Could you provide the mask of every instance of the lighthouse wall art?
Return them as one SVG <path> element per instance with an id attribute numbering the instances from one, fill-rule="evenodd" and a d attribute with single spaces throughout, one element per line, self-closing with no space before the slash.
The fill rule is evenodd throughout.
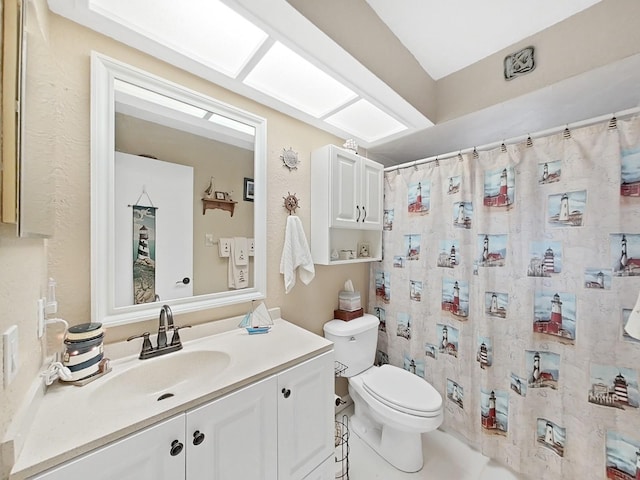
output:
<path id="1" fill-rule="evenodd" d="M 495 435 L 506 436 L 508 429 L 508 421 L 509 401 L 508 392 L 498 390 L 481 388 L 480 392 L 481 404 L 481 424 L 484 432 Z"/>
<path id="2" fill-rule="evenodd" d="M 477 235 L 476 248 L 478 265 L 482 267 L 501 267 L 506 265 L 508 236 L 505 234 L 482 234 Z"/>
<path id="3" fill-rule="evenodd" d="M 548 241 L 533 241 L 529 243 L 529 260 L 527 270 L 527 275 L 534 277 L 549 277 L 562 272 L 562 250 L 560 242 L 550 240 Z"/>
<path id="4" fill-rule="evenodd" d="M 550 450 L 561 457 L 564 456 L 565 445 L 566 441 L 566 429 L 545 418 L 537 418 L 536 439 L 538 444 Z"/>
<path id="5" fill-rule="evenodd" d="M 555 194 L 549 195 L 547 207 L 548 223 L 551 227 L 578 227 L 583 225 L 583 218 L 586 210 L 587 196 L 586 190 L 577 191 L 564 192 L 561 194 Z"/>
<path id="6" fill-rule="evenodd" d="M 508 293 L 500 292 L 485 292 L 484 297 L 485 314 L 491 317 L 502 318 L 507 318 L 507 309 L 509 301 L 509 297 Z"/>
<path id="7" fill-rule="evenodd" d="M 640 442 L 638 432 L 634 434 L 635 438 L 630 435 L 623 434 L 614 430 L 608 430 L 606 433 L 606 444 L 605 451 L 606 457 L 605 478 L 611 480 L 636 480 L 640 479 Z"/>
<path id="8" fill-rule="evenodd" d="M 462 409 L 464 408 L 464 390 L 462 386 L 458 383 L 448 378 L 447 377 L 446 397 L 455 404 Z"/>
<path id="9" fill-rule="evenodd" d="M 560 341 L 570 343 L 574 343 L 576 336 L 576 295 L 569 293 L 544 290 L 534 292 L 534 301 L 533 332 L 560 337 Z"/>
<path id="10" fill-rule="evenodd" d="M 415 358 L 405 352 L 403 364 L 403 368 L 408 371 L 423 378 L 425 377 L 425 362 L 424 358 Z"/>
<path id="11" fill-rule="evenodd" d="M 459 320 L 466 320 L 469 314 L 469 284 L 465 281 L 448 278 L 443 278 L 442 283 L 442 300 L 441 307 L 443 312 L 447 312 L 453 317 Z"/>
<path id="12" fill-rule="evenodd" d="M 588 400 L 590 403 L 606 407 L 622 409 L 638 409 L 640 402 L 640 394 L 638 388 L 638 375 L 635 369 L 623 367 L 618 367 L 607 365 L 591 364 L 590 371 L 590 387 L 588 393 Z"/>
<path id="13" fill-rule="evenodd" d="M 485 206 L 492 207 L 509 207 L 515 202 L 515 169 L 511 166 L 507 166 L 503 168 L 495 170 L 485 171 L 484 180 L 484 193 L 483 202 Z"/>
<path id="14" fill-rule="evenodd" d="M 462 262 L 461 258 L 460 241 L 457 239 L 447 239 L 445 240 L 440 240 L 439 245 L 439 253 L 437 259 L 437 267 L 454 268 Z"/>
<path id="15" fill-rule="evenodd" d="M 439 353 L 449 355 L 456 357 L 458 356 L 459 335 L 459 331 L 457 328 L 444 324 L 437 324 L 436 327 L 438 342 L 438 349 Z"/>
<path id="16" fill-rule="evenodd" d="M 430 207 L 430 192 L 431 184 L 427 181 L 420 181 L 410 185 L 408 191 L 408 206 L 407 208 L 410 215 L 424 215 L 429 213 Z"/>
<path id="17" fill-rule="evenodd" d="M 562 166 L 562 161 L 558 159 L 553 161 L 547 161 L 543 163 L 538 164 L 538 182 L 541 184 L 546 184 L 558 182 L 561 180 Z"/>
<path id="18" fill-rule="evenodd" d="M 428 381 L 443 397 L 444 427 L 493 460 L 528 478 L 544 480 L 590 479 L 640 480 L 640 341 L 626 333 L 624 329 L 640 291 L 640 173 L 640 118 L 618 119 L 616 128 L 604 123 L 550 135 L 523 142 L 456 156 L 385 172 L 384 209 L 393 228 L 382 231 L 383 260 L 371 263 L 367 311 L 381 317 L 375 361 L 405 368 Z"/>
<path id="19" fill-rule="evenodd" d="M 619 277 L 631 277 L 640 275 L 640 234 L 634 233 L 616 233 L 610 235 L 610 258 L 613 274 Z"/>
<path id="20" fill-rule="evenodd" d="M 469 201 L 461 201 L 453 203 L 453 226 L 457 228 L 471 229 L 472 225 L 473 213 L 473 203 Z"/>
<path id="21" fill-rule="evenodd" d="M 156 208 L 147 206 L 132 205 L 133 221 L 133 299 L 135 304 L 147 303 L 156 301 L 156 286 L 155 282 L 156 264 L 155 260 L 156 242 Z"/>
<path id="22" fill-rule="evenodd" d="M 640 197 L 640 147 L 634 146 L 630 148 L 622 149 L 621 154 L 620 194 L 622 197 Z"/>

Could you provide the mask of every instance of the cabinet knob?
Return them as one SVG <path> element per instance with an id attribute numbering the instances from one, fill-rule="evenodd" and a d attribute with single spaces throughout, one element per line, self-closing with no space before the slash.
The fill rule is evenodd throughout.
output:
<path id="1" fill-rule="evenodd" d="M 284 388 L 282 389 L 282 393 L 284 397 L 285 398 L 289 398 L 289 397 L 291 394 L 291 390 L 286 388 Z"/>
<path id="2" fill-rule="evenodd" d="M 356 206 L 357 212 L 357 217 L 356 222 L 359 222 L 360 220 L 360 207 L 358 206 Z"/>
<path id="3" fill-rule="evenodd" d="M 189 277 L 185 277 L 181 280 L 176 281 L 176 284 L 181 284 L 188 285 L 190 282 L 191 281 Z"/>
<path id="4" fill-rule="evenodd" d="M 175 440 L 171 443 L 171 447 L 170 452 L 171 456 L 175 456 L 179 455 L 182 451 L 184 446 L 182 443 L 177 440 Z"/>
<path id="5" fill-rule="evenodd" d="M 204 441 L 205 437 L 204 433 L 203 433 L 198 430 L 196 430 L 193 434 L 193 444 L 197 446 L 198 445 L 199 445 Z"/>

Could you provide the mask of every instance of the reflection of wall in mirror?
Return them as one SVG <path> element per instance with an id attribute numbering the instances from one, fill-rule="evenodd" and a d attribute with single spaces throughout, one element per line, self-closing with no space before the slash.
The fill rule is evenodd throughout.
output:
<path id="1" fill-rule="evenodd" d="M 243 181 L 245 177 L 253 177 L 254 152 L 248 150 L 189 133 L 177 130 L 121 114 L 116 114 L 116 150 L 128 153 L 150 155 L 162 160 L 194 167 L 193 212 L 193 247 L 194 259 L 193 282 L 193 295 L 199 295 L 228 290 L 227 281 L 228 259 L 218 257 L 218 246 L 205 246 L 205 234 L 213 234 L 213 239 L 241 236 L 253 238 L 254 211 L 252 202 L 237 202 L 233 217 L 223 210 L 207 210 L 206 215 L 202 215 L 202 196 L 209 183 L 211 177 L 215 177 L 216 189 L 232 192 L 232 199 L 237 201 L 243 190 Z M 250 286 L 253 286 L 253 258 L 250 257 Z"/>

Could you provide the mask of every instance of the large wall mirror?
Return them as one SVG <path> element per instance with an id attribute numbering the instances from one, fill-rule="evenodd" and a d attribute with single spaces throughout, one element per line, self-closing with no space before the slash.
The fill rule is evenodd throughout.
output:
<path id="1" fill-rule="evenodd" d="M 156 317 L 162 304 L 170 304 L 174 313 L 183 313 L 264 298 L 266 291 L 266 120 L 254 115 L 97 53 L 92 53 L 92 319 L 114 326 Z"/>

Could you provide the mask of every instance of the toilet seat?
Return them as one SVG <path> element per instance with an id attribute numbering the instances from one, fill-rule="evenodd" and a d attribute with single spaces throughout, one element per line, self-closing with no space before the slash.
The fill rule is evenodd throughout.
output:
<path id="1" fill-rule="evenodd" d="M 383 365 L 374 369 L 363 377 L 362 386 L 372 397 L 391 408 L 409 414 L 421 417 L 435 417 L 442 414 L 442 398 L 435 388 L 423 379 L 405 370 L 389 365 Z"/>

